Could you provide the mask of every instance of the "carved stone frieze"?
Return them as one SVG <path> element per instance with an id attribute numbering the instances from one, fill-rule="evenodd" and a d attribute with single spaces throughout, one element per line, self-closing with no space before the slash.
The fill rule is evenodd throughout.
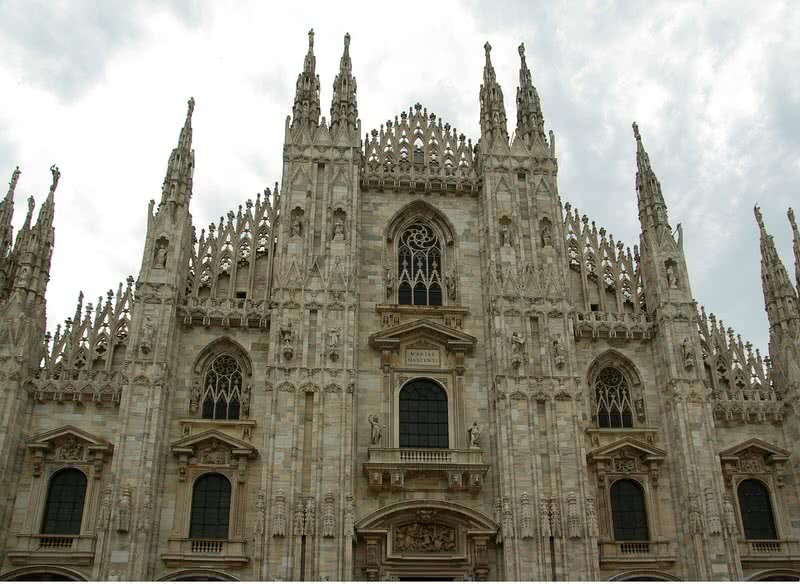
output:
<path id="1" fill-rule="evenodd" d="M 393 551 L 400 553 L 425 553 L 452 552 L 456 551 L 456 529 L 450 526 L 436 523 L 415 522 L 394 527 Z"/>

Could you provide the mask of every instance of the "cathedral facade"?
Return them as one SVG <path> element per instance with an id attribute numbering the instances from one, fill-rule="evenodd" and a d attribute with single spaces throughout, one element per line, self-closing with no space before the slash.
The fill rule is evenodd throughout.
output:
<path id="1" fill-rule="evenodd" d="M 555 135 L 548 132 L 522 46 L 513 138 L 487 44 L 480 98 L 480 139 L 474 143 L 418 104 L 362 135 L 347 35 L 328 120 L 322 116 L 312 34 L 286 127 L 281 184 L 239 205 L 202 231 L 193 224 L 192 101 L 169 162 L 159 202 L 150 201 L 140 273 L 91 304 L 80 297 L 74 316 L 50 334 L 45 331 L 45 294 L 54 242 L 53 222 L 59 168 L 35 222 L 33 200 L 14 240 L 11 225 L 18 169 L 0 209 L 0 544 L 0 579 L 137 580 L 217 579 L 222 580 L 738 580 L 800 577 L 800 307 L 800 234 L 790 209 L 798 283 L 792 283 L 757 208 L 764 296 L 770 327 L 769 359 L 693 301 L 680 225 L 673 229 L 664 195 L 635 123 L 633 140 L 641 241 L 630 249 L 559 198 Z"/>

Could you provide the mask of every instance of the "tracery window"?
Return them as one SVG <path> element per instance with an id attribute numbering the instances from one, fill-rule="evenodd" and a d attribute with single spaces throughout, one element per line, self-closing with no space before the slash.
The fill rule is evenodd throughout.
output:
<path id="1" fill-rule="evenodd" d="M 201 476 L 193 486 L 189 538 L 216 539 L 227 539 L 229 532 L 229 524 L 231 493 L 231 484 L 225 476 L 217 473 L 211 473 Z"/>
<path id="2" fill-rule="evenodd" d="M 610 493 L 614 539 L 618 541 L 649 541 L 645 499 L 643 489 L 637 482 L 629 479 L 622 479 L 613 483 Z"/>
<path id="3" fill-rule="evenodd" d="M 598 372 L 594 382 L 596 409 L 595 413 L 597 425 L 602 428 L 625 428 L 633 426 L 633 414 L 629 386 L 624 374 L 619 369 L 612 367 L 605 367 Z"/>
<path id="4" fill-rule="evenodd" d="M 398 255 L 398 303 L 402 305 L 425 305 L 438 306 L 442 304 L 442 249 L 440 240 L 430 226 L 421 222 L 415 222 L 405 229 L 399 238 Z"/>
<path id="5" fill-rule="evenodd" d="M 204 389 L 202 397 L 202 417 L 208 419 L 239 419 L 240 415 L 241 401 L 242 371 L 238 361 L 232 354 L 220 354 L 212 360 L 207 370 L 204 382 Z"/>
<path id="6" fill-rule="evenodd" d="M 761 481 L 754 479 L 747 479 L 738 484 L 737 491 L 745 538 L 749 540 L 776 540 L 777 536 L 769 491 Z"/>
<path id="7" fill-rule="evenodd" d="M 448 448 L 448 409 L 447 396 L 444 390 L 433 382 L 423 380 L 409 383 L 400 391 L 399 402 L 399 442 L 401 448 Z"/>
<path id="8" fill-rule="evenodd" d="M 50 480 L 42 528 L 42 534 L 76 535 L 80 534 L 83 510 L 87 486 L 86 475 L 78 469 L 68 468 L 57 472 Z"/>

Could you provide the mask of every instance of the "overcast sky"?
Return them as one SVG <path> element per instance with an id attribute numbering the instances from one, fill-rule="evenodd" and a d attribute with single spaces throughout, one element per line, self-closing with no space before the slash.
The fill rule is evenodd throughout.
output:
<path id="1" fill-rule="evenodd" d="M 510 131 L 514 130 L 519 43 L 524 41 L 548 128 L 556 133 L 560 194 L 630 247 L 638 241 L 632 121 L 637 120 L 667 202 L 673 226 L 682 223 L 694 297 L 763 351 L 768 338 L 759 273 L 758 237 L 751 207 L 758 201 L 789 272 L 795 273 L 786 208 L 800 203 L 800 2 L 641 2 L 375 2 L 165 2 L 0 0 L 0 178 L 7 182 L 16 164 L 23 170 L 17 192 L 15 226 L 21 225 L 29 193 L 41 203 L 50 183 L 49 165 L 57 162 L 62 173 L 56 200 L 56 241 L 48 300 L 48 327 L 72 315 L 79 288 L 91 301 L 139 270 L 148 200 L 158 199 L 170 150 L 175 146 L 190 95 L 197 100 L 193 121 L 196 165 L 192 211 L 198 230 L 280 179 L 283 131 L 307 45 L 307 30 L 313 26 L 323 114 L 329 116 L 331 89 L 346 31 L 352 35 L 351 52 L 364 133 L 418 101 L 476 141 L 479 136 L 479 93 L 486 40 L 493 45 L 492 59 L 505 94 Z"/>

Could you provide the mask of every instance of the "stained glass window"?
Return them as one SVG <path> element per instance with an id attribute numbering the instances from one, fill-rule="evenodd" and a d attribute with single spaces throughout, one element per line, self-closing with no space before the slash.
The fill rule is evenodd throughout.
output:
<path id="1" fill-rule="evenodd" d="M 239 419 L 240 415 L 242 376 L 241 368 L 236 358 L 229 354 L 222 354 L 215 357 L 211 363 L 206 374 L 202 402 L 202 417 L 208 419 Z"/>
<path id="2" fill-rule="evenodd" d="M 630 394 L 627 381 L 621 370 L 607 366 L 598 372 L 594 383 L 595 391 L 596 413 L 595 411 L 597 425 L 602 428 L 624 428 L 633 426 L 633 419 Z"/>
<path id="3" fill-rule="evenodd" d="M 432 228 L 424 223 L 418 222 L 406 228 L 400 236 L 398 252 L 398 303 L 402 305 L 427 305 L 438 306 L 442 304 L 442 251 L 440 242 Z"/>

